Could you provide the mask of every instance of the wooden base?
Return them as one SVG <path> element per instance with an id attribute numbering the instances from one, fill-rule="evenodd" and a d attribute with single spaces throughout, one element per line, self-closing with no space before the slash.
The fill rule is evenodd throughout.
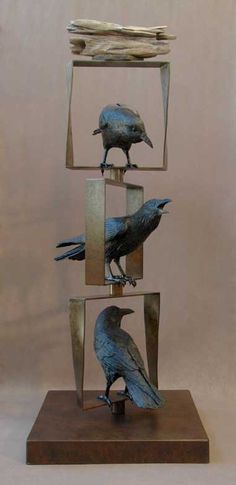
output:
<path id="1" fill-rule="evenodd" d="M 155 410 L 145 410 L 137 408 L 130 401 L 126 401 L 126 415 L 114 416 L 105 404 L 86 411 L 81 410 L 77 405 L 76 391 L 49 391 L 27 440 L 27 464 L 84 464 L 115 463 L 209 463 L 209 440 L 203 427 L 189 391 L 185 390 L 161 391 L 166 399 L 165 407 Z M 95 402 L 96 396 L 102 391 L 85 391 L 86 398 Z"/>

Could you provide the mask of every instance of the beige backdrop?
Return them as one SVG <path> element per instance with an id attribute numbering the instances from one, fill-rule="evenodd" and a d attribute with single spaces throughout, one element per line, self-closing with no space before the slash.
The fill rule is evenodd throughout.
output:
<path id="1" fill-rule="evenodd" d="M 206 479 L 215 483 L 235 483 L 235 454 L 234 447 L 235 431 L 232 426 L 236 395 L 235 380 L 235 257 L 236 97 L 235 81 L 236 69 L 236 2 L 232 0 L 98 0 L 83 1 L 75 0 L 2 0 L 0 5 L 1 21 L 1 260 L 1 374 L 2 402 L 7 418 L 3 433 L 2 456 L 6 471 L 5 483 L 14 483 L 14 476 L 26 483 L 30 480 L 63 480 L 68 476 L 77 483 L 78 476 L 100 482 L 112 469 L 115 484 L 123 480 L 153 483 L 159 477 L 163 483 L 204 483 Z M 209 467 L 92 467 L 43 469 L 43 475 L 18 463 L 24 461 L 24 441 L 47 388 L 70 388 L 74 386 L 67 307 L 70 296 L 103 292 L 102 288 L 84 287 L 84 263 L 54 262 L 55 244 L 61 238 L 84 231 L 84 194 L 86 178 L 98 176 L 98 172 L 73 172 L 65 169 L 66 101 L 65 64 L 71 59 L 65 27 L 69 20 L 77 17 L 102 19 L 128 24 L 167 24 L 170 32 L 178 35 L 167 58 L 171 60 L 171 90 L 169 114 L 169 171 L 165 173 L 134 173 L 127 175 L 126 180 L 144 184 L 146 200 L 153 197 L 172 197 L 170 214 L 163 219 L 159 228 L 145 244 L 145 279 L 138 284 L 138 290 L 159 290 L 161 295 L 160 364 L 160 384 L 162 388 L 189 388 L 192 392 L 212 442 L 212 460 L 217 463 Z M 132 148 L 133 157 L 154 161 L 159 156 L 162 132 L 158 76 L 142 71 L 101 70 L 84 72 L 76 82 L 75 107 L 81 102 L 78 114 L 74 112 L 76 143 L 81 161 L 100 161 L 102 152 L 101 139 L 89 136 L 96 126 L 99 110 L 108 102 L 126 102 L 137 108 L 142 115 L 155 146 L 153 153 L 145 144 Z M 86 377 L 87 388 L 103 386 L 104 380 L 90 345 Z M 137 302 L 135 316 L 127 319 L 127 327 L 143 349 L 141 307 Z M 98 305 L 90 309 L 88 327 L 91 336 Z M 110 208 L 111 213 L 122 212 L 122 203 L 116 195 Z"/>

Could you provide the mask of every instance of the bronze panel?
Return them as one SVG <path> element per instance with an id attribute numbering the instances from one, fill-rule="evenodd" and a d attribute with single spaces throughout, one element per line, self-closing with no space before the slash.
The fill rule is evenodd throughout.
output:
<path id="1" fill-rule="evenodd" d="M 86 285 L 105 285 L 105 257 L 104 253 L 105 233 L 105 203 L 106 185 L 104 179 L 88 179 L 86 182 L 86 247 L 85 274 Z"/>
<path id="2" fill-rule="evenodd" d="M 71 300 L 69 306 L 69 316 L 71 332 L 72 349 L 74 372 L 76 385 L 77 397 L 80 407 L 83 407 L 83 393 L 84 371 L 84 360 L 85 338 L 86 307 L 85 300 L 81 299 L 77 299 L 75 300 Z"/>
<path id="3" fill-rule="evenodd" d="M 151 382 L 158 387 L 158 340 L 159 328 L 160 306 L 160 293 L 153 293 L 144 295 L 144 309 L 145 331 L 147 356 L 149 375 Z"/>
<path id="4" fill-rule="evenodd" d="M 104 232 L 106 215 L 105 209 L 106 203 L 106 189 L 107 185 L 124 188 L 127 194 L 127 214 L 130 214 L 138 209 L 143 203 L 143 187 L 141 186 L 110 179 L 103 178 L 101 179 L 87 179 L 86 182 L 86 247 L 85 276 L 86 284 L 91 285 L 103 285 L 110 284 L 105 281 L 105 259 L 104 254 L 105 230 Z M 143 249 L 141 245 L 138 249 L 126 257 L 126 266 L 127 274 L 137 279 L 143 277 Z"/>

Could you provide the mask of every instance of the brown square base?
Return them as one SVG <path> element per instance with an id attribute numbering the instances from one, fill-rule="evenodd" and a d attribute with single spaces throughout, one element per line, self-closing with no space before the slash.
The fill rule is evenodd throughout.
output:
<path id="1" fill-rule="evenodd" d="M 75 391 L 49 391 L 27 440 L 27 464 L 73 464 L 126 463 L 209 463 L 209 441 L 200 419 L 189 391 L 185 390 L 171 390 L 162 392 L 166 399 L 165 407 L 155 410 L 141 410 L 126 400 L 126 414 L 122 416 L 113 416 L 106 405 L 85 411 L 81 410 L 78 406 Z M 87 399 L 92 400 L 98 395 L 99 391 L 84 391 Z"/>

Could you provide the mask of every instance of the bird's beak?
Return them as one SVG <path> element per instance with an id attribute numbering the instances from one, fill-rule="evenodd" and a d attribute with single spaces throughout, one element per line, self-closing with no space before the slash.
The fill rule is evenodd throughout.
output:
<path id="1" fill-rule="evenodd" d="M 142 133 L 141 135 L 141 139 L 152 148 L 153 148 L 153 145 L 150 139 L 147 135 L 146 133 Z"/>
<path id="2" fill-rule="evenodd" d="M 134 310 L 127 308 L 121 308 L 120 311 L 122 316 L 125 316 L 123 315 L 134 313 Z"/>
<path id="3" fill-rule="evenodd" d="M 163 208 L 159 208 L 159 212 L 161 215 L 166 214 L 170 213 L 169 212 L 169 211 Z M 173 201 L 170 199 L 163 199 L 161 204 L 160 205 L 164 206 L 164 205 L 169 203 Z"/>
<path id="4" fill-rule="evenodd" d="M 160 214 L 163 215 L 164 214 L 168 214 L 169 212 L 169 211 L 165 209 L 159 209 L 161 208 L 158 209 Z"/>

